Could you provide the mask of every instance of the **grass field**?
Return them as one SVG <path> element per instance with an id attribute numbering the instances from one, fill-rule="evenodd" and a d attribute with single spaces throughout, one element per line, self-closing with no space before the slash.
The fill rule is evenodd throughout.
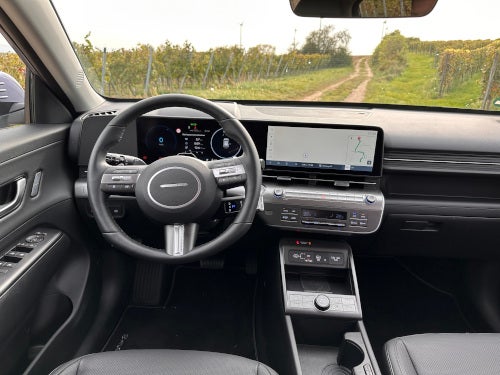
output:
<path id="1" fill-rule="evenodd" d="M 323 89 L 334 82 L 347 76 L 353 71 L 353 67 L 345 67 L 339 68 L 325 69 L 309 73 L 298 75 L 256 81 L 224 86 L 219 88 L 195 89 L 185 89 L 184 93 L 195 95 L 211 99 L 230 99 L 251 100 L 300 100 L 304 97 L 310 94 Z"/>
<path id="2" fill-rule="evenodd" d="M 425 55 L 414 54 L 410 53 L 408 56 L 408 67 L 400 76 L 391 81 L 387 81 L 376 74 L 368 86 L 365 102 L 415 105 L 426 106 L 449 107 L 473 109 L 479 109 L 481 105 L 482 88 L 479 82 L 481 78 L 481 73 L 477 74 L 442 97 L 438 97 L 438 90 L 437 73 L 434 63 L 434 57 Z"/>

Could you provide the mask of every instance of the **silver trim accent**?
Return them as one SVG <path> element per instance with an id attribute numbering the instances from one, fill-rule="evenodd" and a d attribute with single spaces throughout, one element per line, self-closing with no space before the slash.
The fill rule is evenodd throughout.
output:
<path id="1" fill-rule="evenodd" d="M 266 184 L 266 190 L 264 196 L 265 212 L 260 212 L 259 215 L 267 225 L 281 229 L 298 230 L 302 232 L 311 232 L 345 234 L 358 234 L 362 235 L 374 233 L 379 230 L 385 210 L 385 198 L 383 194 L 380 190 L 364 190 L 360 189 L 338 190 L 326 187 L 301 186 L 301 188 L 295 187 L 290 191 L 283 187 L 283 196 L 277 197 L 273 193 L 275 188 L 280 188 L 280 185 Z M 331 226 L 327 224 L 317 225 L 313 223 L 304 225 L 299 219 L 301 215 L 297 215 L 297 221 L 288 221 L 280 219 L 282 214 L 281 209 L 286 207 L 300 209 L 321 209 L 332 210 L 365 211 L 369 218 L 367 226 L 352 226 L 346 221 L 346 227 Z M 376 200 L 373 204 L 368 204 L 365 200 L 367 195 L 371 195 L 375 196 Z"/>
<path id="2" fill-rule="evenodd" d="M 198 224 L 194 223 L 187 224 L 181 224 L 165 225 L 165 245 L 167 254 L 171 256 L 181 256 L 186 254 L 190 252 L 193 248 L 195 243 L 198 230 Z"/>
<path id="3" fill-rule="evenodd" d="M 147 192 L 150 199 L 157 205 L 164 208 L 171 209 L 176 209 L 185 207 L 189 205 L 196 200 L 199 196 L 201 192 L 201 184 L 200 180 L 197 175 L 190 170 L 186 168 L 182 167 L 169 167 L 160 170 L 153 175 L 150 179 L 147 185 Z M 197 187 L 198 187 L 197 191 L 195 195 L 192 199 L 187 202 L 180 205 L 175 206 L 171 206 L 165 205 L 159 202 L 155 199 L 153 197 L 150 190 L 152 182 L 157 175 L 167 170 L 171 170 L 172 169 L 176 169 L 185 171 L 189 173 L 194 177 L 197 182 Z"/>
<path id="4" fill-rule="evenodd" d="M 500 166 L 500 163 L 490 162 L 484 162 L 462 161 L 439 160 L 425 159 L 417 159 L 397 158 L 384 158 L 384 161 L 395 162 L 412 162 L 429 163 L 444 164 L 467 165 L 489 165 Z"/>
<path id="5" fill-rule="evenodd" d="M 26 179 L 27 178 L 23 177 L 18 179 L 15 181 L 11 182 L 16 184 L 16 192 L 14 198 L 10 201 L 0 205 L 0 218 L 4 217 L 15 211 L 19 207 L 20 207 L 24 198 L 26 187 Z"/>
<path id="6" fill-rule="evenodd" d="M 188 183 L 184 183 L 186 182 L 182 183 L 178 183 L 164 184 L 160 185 L 160 188 L 164 188 L 179 187 L 187 187 L 188 185 Z"/>

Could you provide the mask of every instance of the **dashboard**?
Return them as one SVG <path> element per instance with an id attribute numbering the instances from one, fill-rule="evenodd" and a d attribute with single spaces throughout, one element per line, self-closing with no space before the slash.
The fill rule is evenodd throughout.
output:
<path id="1" fill-rule="evenodd" d="M 302 122 L 252 121 L 240 121 L 252 138 L 261 159 L 264 183 L 261 190 L 259 215 L 267 225 L 283 229 L 313 232 L 349 234 L 362 234 L 373 233 L 379 228 L 384 210 L 384 197 L 379 186 L 382 170 L 384 135 L 383 130 L 376 126 L 336 124 L 322 124 Z M 172 155 L 186 155 L 206 161 L 229 159 L 242 155 L 243 151 L 238 142 L 228 136 L 215 119 L 200 117 L 179 117 L 146 115 L 140 117 L 126 129 L 136 136 L 125 135 L 124 140 L 128 155 L 136 156 L 147 164 Z M 228 213 L 235 213 L 243 206 L 242 192 L 237 192 L 235 200 L 226 201 L 224 209 Z"/>
<path id="2" fill-rule="evenodd" d="M 267 178 L 261 196 L 261 205 L 266 213 L 260 215 L 268 225 L 290 230 L 297 229 L 309 231 L 347 233 L 373 233 L 379 228 L 384 206 L 384 196 L 377 187 L 362 185 L 363 178 L 381 177 L 383 149 L 383 130 L 373 126 L 338 125 L 334 124 L 288 123 L 244 121 L 243 125 L 252 137 L 264 165 L 264 171 Z M 136 120 L 138 157 L 148 164 L 161 158 L 180 154 L 192 156 L 205 161 L 232 158 L 242 154 L 242 148 L 236 141 L 227 136 L 215 119 L 182 119 L 144 116 Z M 319 185 L 312 187 L 299 182 L 306 180 L 314 181 L 313 174 L 320 174 L 323 180 L 343 180 L 358 176 L 358 186 L 345 185 L 342 189 L 335 190 L 330 187 Z M 295 186 L 280 186 L 278 181 L 268 181 L 271 176 L 295 179 Z M 242 201 L 230 201 L 231 212 L 237 211 Z"/>
<path id="3" fill-rule="evenodd" d="M 467 254 L 471 247 L 480 252 L 489 252 L 500 246 L 496 233 L 500 223 L 500 132 L 498 114 L 459 113 L 422 109 L 374 108 L 295 104 L 238 103 L 220 102 L 221 106 L 238 118 L 249 132 L 257 147 L 263 167 L 262 211 L 257 212 L 261 222 L 276 229 L 336 235 L 374 234 L 377 238 L 376 243 L 368 237 L 351 237 L 367 242 L 366 247 L 383 254 L 444 255 Z M 138 157 L 147 163 L 172 154 L 187 153 L 204 160 L 222 159 L 242 155 L 239 145 L 226 136 L 215 121 L 201 112 L 184 108 L 165 108 L 145 115 L 128 125 L 121 142 L 109 152 Z M 74 122 L 70 132 L 69 153 L 79 167 L 79 178 L 75 184 L 75 195 L 80 208 L 87 211 L 86 168 L 93 145 L 106 124 L 119 112 L 131 104 L 124 102 L 105 103 L 94 112 L 84 114 Z M 134 221 L 133 200 L 111 197 L 114 213 L 126 223 Z M 471 228 L 486 244 L 479 249 L 470 235 Z M 230 202 L 228 211 L 237 211 L 240 206 L 237 202 Z M 228 195 L 241 196 L 241 191 L 227 191 Z"/>

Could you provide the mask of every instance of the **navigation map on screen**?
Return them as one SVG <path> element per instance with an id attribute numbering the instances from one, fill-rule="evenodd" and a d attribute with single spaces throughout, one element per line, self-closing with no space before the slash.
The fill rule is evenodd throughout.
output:
<path id="1" fill-rule="evenodd" d="M 327 169 L 342 171 L 357 171 L 369 173 L 373 171 L 374 161 L 377 142 L 377 130 L 318 128 L 275 126 L 269 126 L 268 131 L 266 155 L 266 165 L 271 166 L 293 168 L 304 168 Z"/>

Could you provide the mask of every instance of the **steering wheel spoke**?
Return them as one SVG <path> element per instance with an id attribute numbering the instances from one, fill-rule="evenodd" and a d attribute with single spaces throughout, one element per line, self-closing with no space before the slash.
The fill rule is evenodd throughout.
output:
<path id="1" fill-rule="evenodd" d="M 137 180 L 142 171 L 147 167 L 139 165 L 137 166 L 111 166 L 105 170 L 101 178 L 101 182 L 100 187 L 102 191 L 108 194 L 119 195 L 130 195 L 134 194 Z"/>
<path id="2" fill-rule="evenodd" d="M 235 158 L 219 160 L 215 161 L 207 162 L 208 167 L 211 169 L 219 187 L 225 190 L 233 187 L 245 185 L 246 181 L 245 157 L 241 156 Z"/>
<path id="3" fill-rule="evenodd" d="M 190 223 L 186 224 L 180 224 L 164 225 L 165 249 L 168 255 L 176 257 L 185 255 L 193 249 L 195 245 L 199 227 L 197 223 Z"/>

